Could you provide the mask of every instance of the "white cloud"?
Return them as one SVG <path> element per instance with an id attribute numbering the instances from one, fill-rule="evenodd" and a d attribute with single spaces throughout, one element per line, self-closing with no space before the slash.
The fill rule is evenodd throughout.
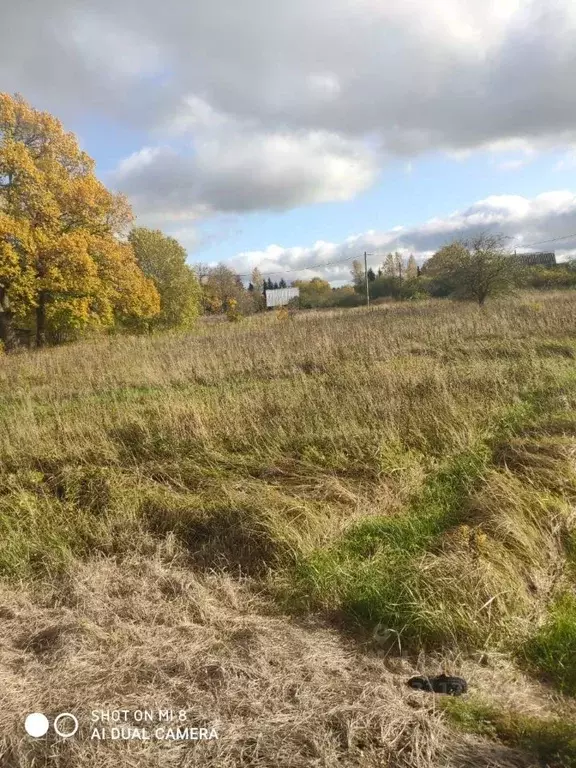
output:
<path id="1" fill-rule="evenodd" d="M 341 94 L 341 88 L 338 78 L 332 73 L 313 73 L 308 76 L 308 85 L 313 95 L 321 99 L 330 100 L 336 99 Z"/>
<path id="2" fill-rule="evenodd" d="M 242 274 L 249 274 L 256 265 L 264 272 L 276 273 L 280 277 L 285 270 L 297 270 L 283 276 L 287 279 L 308 278 L 319 275 L 333 282 L 349 281 L 350 265 L 352 258 L 361 259 L 364 251 L 371 253 L 370 264 L 377 267 L 387 252 L 398 250 L 406 255 L 414 253 L 419 261 L 425 260 L 445 243 L 457 238 L 465 238 L 486 231 L 507 236 L 510 249 L 554 250 L 560 260 L 576 253 L 576 194 L 569 191 L 551 191 L 530 199 L 512 195 L 492 196 L 442 218 L 434 218 L 414 227 L 395 227 L 386 231 L 378 232 L 373 230 L 350 237 L 340 243 L 319 242 L 307 247 L 285 247 L 270 244 L 265 250 L 239 253 L 229 263 Z M 570 239 L 529 247 L 532 244 L 568 235 L 573 235 Z M 331 262 L 348 260 L 338 265 Z"/>
<path id="3" fill-rule="evenodd" d="M 559 171 L 570 170 L 574 169 L 576 166 L 576 146 L 564 153 L 563 157 L 556 163 L 554 169 Z"/>
<path id="4" fill-rule="evenodd" d="M 167 219 L 197 219 L 214 213 L 237 213 L 261 209 L 280 210 L 311 203 L 350 199 L 373 183 L 377 167 L 377 158 L 363 143 L 324 132 L 276 133 L 250 133 L 241 126 L 226 124 L 223 130 L 200 131 L 193 151 L 178 150 L 169 146 L 145 148 L 123 160 L 111 178 L 112 183 L 130 196 L 137 213 L 146 216 L 163 217 Z"/>
<path id="5" fill-rule="evenodd" d="M 530 161 L 526 158 L 512 158 L 510 159 L 504 160 L 496 163 L 496 167 L 500 170 L 507 171 L 511 171 L 518 170 L 526 166 Z"/>
<path id="6" fill-rule="evenodd" d="M 4 87 L 19 91 L 60 113 L 78 112 L 95 107 L 132 124 L 151 128 L 177 116 L 184 99 L 201 99 L 218 113 L 256 122 L 263 132 L 322 131 L 355 137 L 376 133 L 386 152 L 408 154 L 436 149 L 455 150 L 480 147 L 490 142 L 547 140 L 555 142 L 576 134 L 576 100 L 568 98 L 576 73 L 573 43 L 576 30 L 576 4 L 571 0 L 406 0 L 400 4 L 377 0 L 243 0 L 242 4 L 219 0 L 190 3 L 185 0 L 102 0 L 90 9 L 74 0 L 32 0 L 5 4 L 0 32 L 0 68 Z M 155 79 L 162 72 L 169 80 Z"/>
<path id="7" fill-rule="evenodd" d="M 119 29 L 112 18 L 100 17 L 94 14 L 73 12 L 66 19 L 64 29 L 69 45 L 74 48 L 77 56 L 83 60 L 87 68 L 100 74 L 105 73 L 112 78 L 134 78 L 155 75 L 162 71 L 162 58 L 159 47 L 151 40 L 128 29 Z"/>
<path id="8" fill-rule="evenodd" d="M 329 200 L 346 200 L 368 187 L 387 156 L 400 156 L 407 162 L 423 152 L 442 151 L 463 159 L 478 149 L 490 153 L 505 170 L 517 167 L 541 150 L 576 145 L 576 100 L 570 97 L 576 77 L 576 3 L 572 0 L 409 0 L 399 3 L 378 0 L 245 0 L 237 4 L 226 0 L 162 0 L 101 0 L 92 6 L 72 0 L 29 0 L 4 4 L 0 32 L 0 74 L 4 88 L 15 91 L 65 119 L 99 115 L 148 134 L 150 146 L 120 165 L 117 176 L 142 213 L 194 219 L 214 211 L 275 210 Z"/>

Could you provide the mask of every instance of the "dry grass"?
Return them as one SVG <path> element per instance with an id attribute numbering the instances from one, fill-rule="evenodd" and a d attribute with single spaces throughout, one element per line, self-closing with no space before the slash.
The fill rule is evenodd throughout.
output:
<path id="1" fill-rule="evenodd" d="M 61 583 L 39 589 L 4 589 L 0 597 L 3 619 L 0 632 L 1 692 L 0 763 L 7 768 L 44 765 L 68 768 L 79 766 L 235 766 L 402 766 L 528 766 L 530 757 L 482 739 L 453 735 L 434 699 L 406 688 L 405 678 L 419 669 L 440 670 L 440 659 L 392 660 L 383 654 L 363 652 L 333 631 L 312 622 L 302 623 L 286 618 L 246 586 L 224 575 L 198 576 L 163 552 L 147 560 L 131 558 L 118 565 L 107 559 L 80 565 Z M 97 743 L 89 739 L 89 712 L 96 708 L 157 709 L 183 707 L 197 724 L 212 723 L 218 730 L 219 740 L 194 744 L 119 742 Z M 473 688 L 490 689 L 496 681 L 498 696 L 530 712 L 554 706 L 547 694 L 496 658 L 486 666 L 454 658 L 450 669 L 465 672 Z M 67 742 L 53 738 L 39 744 L 22 734 L 22 721 L 28 711 L 42 711 L 52 716 L 63 710 L 77 713 L 83 725 L 79 735 Z"/>
<path id="2" fill-rule="evenodd" d="M 537 759 L 488 737 L 455 732 L 432 696 L 412 693 L 403 683 L 412 672 L 463 671 L 473 686 L 496 706 L 539 718 L 560 711 L 573 718 L 570 703 L 519 672 L 511 659 L 560 591 L 569 587 L 574 520 L 574 438 L 576 434 L 575 297 L 565 292 L 478 307 L 438 302 L 311 314 L 283 322 L 266 315 L 242 323 L 199 328 L 197 334 L 102 340 L 0 360 L 0 734 L 1 766 L 253 766 L 530 766 Z M 86 738 L 35 742 L 23 735 L 22 716 L 26 711 L 83 711 L 109 707 L 186 707 L 198 721 L 214 723 L 221 734 L 217 742 L 192 744 L 93 742 Z M 389 649 L 374 644 L 371 632 L 383 622 L 401 642 Z"/>

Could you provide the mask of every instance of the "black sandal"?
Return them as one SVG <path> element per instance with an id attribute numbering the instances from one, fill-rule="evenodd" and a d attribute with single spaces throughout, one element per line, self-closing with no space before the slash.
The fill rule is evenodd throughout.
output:
<path id="1" fill-rule="evenodd" d="M 439 693 L 455 696 L 459 696 L 467 692 L 467 682 L 461 677 L 448 676 L 442 674 L 436 677 L 418 676 L 414 676 L 408 680 L 407 685 L 414 689 L 430 692 Z"/>

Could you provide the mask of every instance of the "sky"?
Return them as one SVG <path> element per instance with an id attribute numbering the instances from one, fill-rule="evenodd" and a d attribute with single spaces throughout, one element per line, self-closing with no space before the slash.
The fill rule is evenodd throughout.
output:
<path id="1" fill-rule="evenodd" d="M 511 249 L 554 250 L 560 260 L 576 255 L 576 3 L 572 0 L 281 0 L 101 0 L 97 3 L 80 0 L 3 0 L 0 40 L 0 91 L 20 93 L 36 107 L 57 115 L 96 161 L 99 177 L 110 187 L 129 195 L 139 225 L 162 229 L 185 245 L 191 264 L 224 262 L 247 277 L 255 266 L 275 279 L 309 278 L 317 274 L 337 284 L 349 278 L 351 260 L 369 252 L 368 262 L 376 268 L 390 249 L 414 254 L 421 262 L 447 241 L 485 231 L 506 235 Z"/>

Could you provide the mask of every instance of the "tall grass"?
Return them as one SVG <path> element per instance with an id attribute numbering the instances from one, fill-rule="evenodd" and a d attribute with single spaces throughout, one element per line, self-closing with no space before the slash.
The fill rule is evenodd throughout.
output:
<path id="1" fill-rule="evenodd" d="M 441 765 L 531 764 L 528 759 L 573 760 L 572 726 L 504 713 L 489 703 L 448 712 L 414 701 L 387 666 L 390 654 L 440 649 L 443 662 L 477 650 L 520 661 L 529 672 L 573 693 L 572 664 L 576 619 L 569 595 L 573 589 L 576 428 L 576 295 L 552 293 L 535 301 L 531 294 L 479 308 L 445 301 L 307 314 L 281 322 L 274 315 L 197 329 L 196 333 L 102 340 L 0 358 L 0 663 L 5 672 L 0 690 L 0 761 L 12 768 L 45 764 L 43 744 L 26 742 L 10 711 L 75 711 L 89 702 L 142 705 L 142 691 L 157 704 L 198 702 L 198 716 L 220 719 L 227 736 L 215 744 L 183 751 L 179 745 L 129 752 L 133 765 L 279 765 L 300 768 L 312 764 L 430 768 Z M 55 766 L 122 765 L 121 744 L 48 744 Z M 352 633 L 340 629 L 368 632 L 370 654 Z M 416 666 L 415 655 L 398 659 L 402 671 Z M 475 732 L 476 741 L 459 737 L 453 727 Z M 498 667 L 490 678 L 503 685 Z"/>
<path id="2" fill-rule="evenodd" d="M 410 643 L 471 645 L 509 640 L 529 618 L 564 554 L 563 536 L 570 526 L 569 503 L 575 489 L 569 466 L 574 433 L 576 336 L 572 322 L 576 300 L 571 294 L 550 294 L 536 303 L 530 297 L 494 303 L 485 309 L 444 301 L 306 316 L 284 323 L 270 316 L 184 335 L 104 340 L 3 359 L 0 374 L 0 571 L 12 578 L 41 578 L 66 570 L 72 560 L 98 552 L 121 557 L 136 551 L 149 552 L 162 537 L 174 535 L 197 567 L 223 569 L 260 578 L 290 608 L 320 610 L 369 627 L 383 624 Z M 536 432 L 528 459 L 520 444 L 531 430 Z"/>

